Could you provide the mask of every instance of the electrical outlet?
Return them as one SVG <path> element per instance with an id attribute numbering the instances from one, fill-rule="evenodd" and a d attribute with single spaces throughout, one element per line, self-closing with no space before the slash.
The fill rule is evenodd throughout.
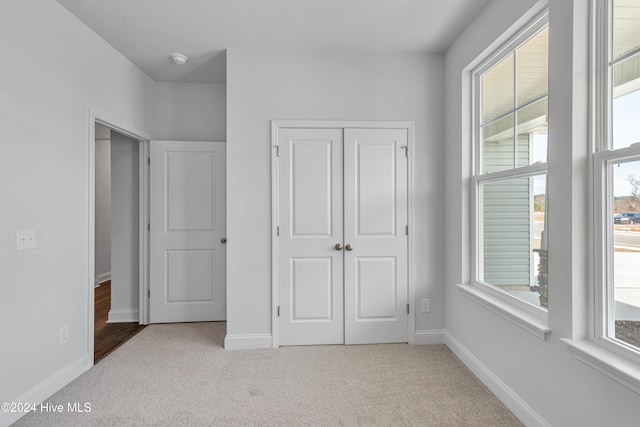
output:
<path id="1" fill-rule="evenodd" d="M 62 327 L 61 327 L 59 331 L 59 345 L 62 345 L 67 343 L 69 339 L 69 327 L 70 326 L 66 325 Z"/>
<path id="2" fill-rule="evenodd" d="M 421 312 L 424 313 L 429 313 L 430 311 L 430 305 L 431 301 L 432 300 L 423 298 L 421 304 Z"/>

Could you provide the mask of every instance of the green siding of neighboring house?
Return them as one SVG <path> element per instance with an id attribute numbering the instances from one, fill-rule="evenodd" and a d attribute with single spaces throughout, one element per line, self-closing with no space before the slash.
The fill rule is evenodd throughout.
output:
<path id="1" fill-rule="evenodd" d="M 516 178 L 483 184 L 482 212 L 484 220 L 482 225 L 484 264 L 484 281 L 496 286 L 529 286 L 531 277 L 531 207 L 532 199 L 530 178 Z M 485 142 L 483 149 L 484 172 L 497 171 L 512 168 L 514 163 L 514 149 L 512 140 L 496 142 Z M 516 164 L 520 166 L 529 164 L 529 135 L 522 135 L 518 137 Z"/>

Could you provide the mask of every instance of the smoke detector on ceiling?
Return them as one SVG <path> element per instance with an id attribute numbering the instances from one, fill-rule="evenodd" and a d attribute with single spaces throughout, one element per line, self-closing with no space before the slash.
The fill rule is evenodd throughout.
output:
<path id="1" fill-rule="evenodd" d="M 178 53 L 175 53 L 171 54 L 171 56 L 172 60 L 178 65 L 183 65 L 188 61 L 188 57 L 186 55 Z"/>

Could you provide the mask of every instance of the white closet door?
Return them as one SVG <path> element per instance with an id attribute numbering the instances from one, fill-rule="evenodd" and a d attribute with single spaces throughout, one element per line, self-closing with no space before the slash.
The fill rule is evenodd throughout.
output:
<path id="1" fill-rule="evenodd" d="M 408 214 L 408 160 L 405 155 L 408 138 L 407 129 L 344 129 L 344 163 L 345 273 L 345 340 L 346 344 L 408 342 L 407 310 L 408 276 L 408 238 L 407 234 Z"/>
<path id="2" fill-rule="evenodd" d="M 332 344 L 344 344 L 343 295 L 343 251 L 336 248 L 336 244 L 342 244 L 343 240 L 343 129 L 280 129 L 278 142 L 279 148 L 279 264 L 280 302 L 279 335 L 280 345 Z"/>
<path id="3" fill-rule="evenodd" d="M 226 223 L 225 190 L 226 147 L 224 143 L 197 142 L 151 141 L 150 146 L 151 165 L 150 170 L 150 323 L 226 320 L 226 250 L 221 240 L 225 235 Z"/>

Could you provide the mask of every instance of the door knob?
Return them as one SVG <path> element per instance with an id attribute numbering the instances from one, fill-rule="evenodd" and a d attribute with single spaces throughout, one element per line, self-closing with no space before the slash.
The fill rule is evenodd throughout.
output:
<path id="1" fill-rule="evenodd" d="M 349 244 L 348 243 L 345 247 L 346 250 L 348 251 L 352 251 L 353 249 L 353 245 Z"/>
<path id="2" fill-rule="evenodd" d="M 343 247 L 341 243 L 337 243 L 334 247 L 337 251 L 339 251 L 343 249 Z"/>
<path id="3" fill-rule="evenodd" d="M 220 240 L 222 244 L 226 244 L 227 241 L 226 237 L 222 237 L 224 238 L 220 238 L 222 239 Z"/>

